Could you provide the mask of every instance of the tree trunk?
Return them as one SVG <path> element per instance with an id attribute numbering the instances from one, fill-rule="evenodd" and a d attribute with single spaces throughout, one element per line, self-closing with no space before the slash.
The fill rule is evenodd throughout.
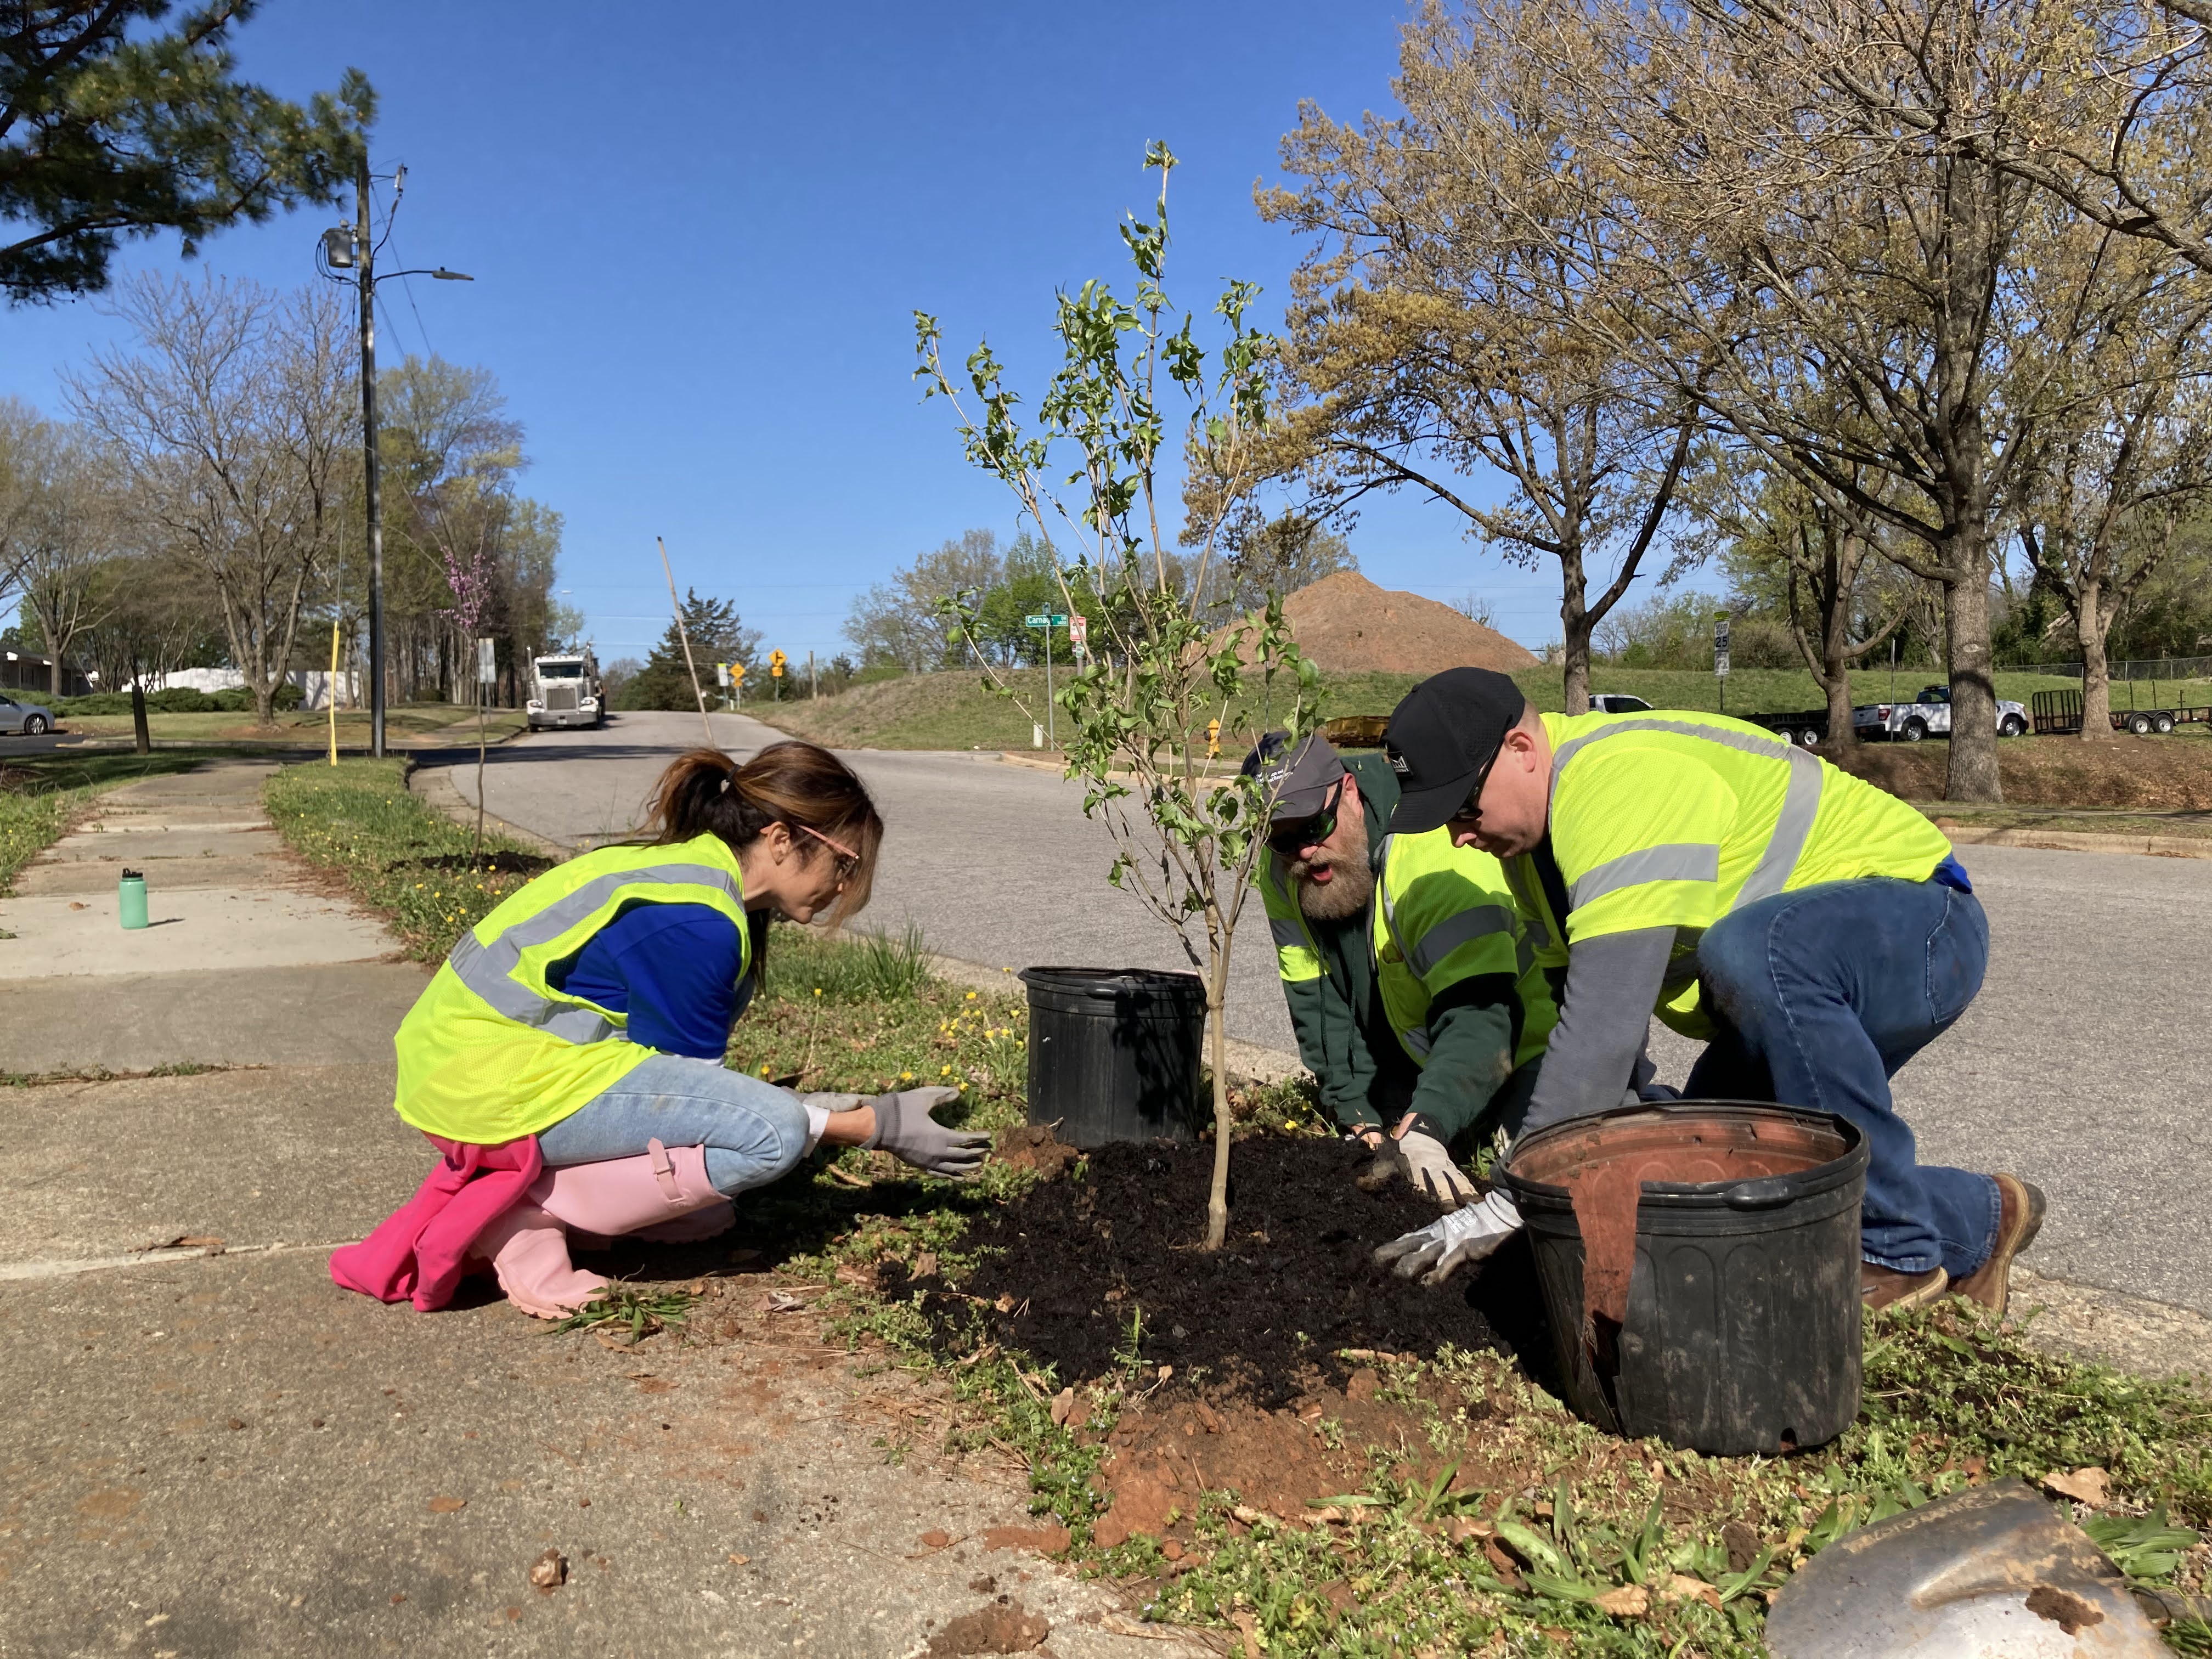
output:
<path id="1" fill-rule="evenodd" d="M 1953 801 L 1996 804 L 2003 800 L 1998 763 L 1992 657 L 1989 619 L 1987 562 L 1978 533 L 1964 530 L 1948 562 L 1953 575 L 1945 584 L 1949 686 L 1952 712 L 1946 799 Z"/>
<path id="2" fill-rule="evenodd" d="M 1589 708 L 1589 648 L 1594 623 L 1586 610 L 1586 580 L 1579 548 L 1569 548 L 1560 555 L 1563 590 L 1561 613 L 1563 636 L 1564 712 L 1570 716 L 1587 714 Z"/>
<path id="3" fill-rule="evenodd" d="M 1231 940 L 1224 936 L 1213 951 L 1206 984 L 1206 1008 L 1211 1042 L 1211 1064 L 1216 1145 L 1208 1201 L 1206 1249 L 1218 1250 L 1224 1243 L 1228 1217 L 1227 1190 L 1233 1127 L 1226 1071 L 1225 1026 L 1224 1014 Z"/>
<path id="4" fill-rule="evenodd" d="M 142 674 L 137 659 L 134 656 L 130 665 L 135 752 L 143 756 L 150 753 L 150 737 Z"/>
<path id="5" fill-rule="evenodd" d="M 2112 615 L 2101 604 L 2100 584 L 2087 579 L 2081 582 L 2073 614 L 2083 657 L 2081 739 L 2108 742 L 2115 735 L 2110 720 L 2111 690 L 2107 637 Z"/>

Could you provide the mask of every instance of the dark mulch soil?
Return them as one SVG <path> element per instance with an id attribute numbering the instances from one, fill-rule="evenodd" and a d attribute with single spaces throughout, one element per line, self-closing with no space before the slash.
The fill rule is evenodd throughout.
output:
<path id="1" fill-rule="evenodd" d="M 425 856 L 396 862 L 394 868 L 417 868 L 434 871 L 479 871 L 488 867 L 499 872 L 533 877 L 551 868 L 555 861 L 550 858 L 508 850 L 497 850 L 474 854 L 453 854 Z"/>
<path id="2" fill-rule="evenodd" d="M 1205 1144 L 1109 1146 L 1091 1152 L 1081 1170 L 1042 1182 L 1003 1209 L 978 1218 L 969 1242 L 993 1252 L 961 1285 L 923 1280 L 924 1304 L 947 1352 L 966 1352 L 988 1340 L 1054 1364 L 1063 1383 L 1091 1381 L 1115 1371 L 1136 1310 L 1142 1308 L 1141 1357 L 1146 1366 L 1172 1365 L 1175 1385 L 1274 1409 L 1329 1384 L 1340 1388 L 1360 1362 L 1339 1358 L 1341 1349 L 1428 1355 L 1443 1345 L 1510 1349 L 1534 1358 L 1544 1339 L 1532 1276 L 1499 1261 L 1474 1279 L 1432 1290 L 1394 1276 L 1370 1259 L 1376 1245 L 1437 1218 L 1437 1210 L 1403 1185 L 1371 1195 L 1352 1185 L 1353 1153 L 1335 1141 L 1265 1136 L 1238 1142 L 1232 1153 L 1229 1240 L 1218 1254 L 1201 1249 L 1212 1152 Z"/>

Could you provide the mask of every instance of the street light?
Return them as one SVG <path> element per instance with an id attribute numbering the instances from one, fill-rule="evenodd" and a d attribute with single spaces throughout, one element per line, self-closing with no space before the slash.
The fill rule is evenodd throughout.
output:
<path id="1" fill-rule="evenodd" d="M 359 291 L 365 500 L 369 556 L 369 597 L 372 755 L 379 759 L 386 757 L 386 706 L 382 594 L 382 558 L 380 459 L 377 441 L 374 310 L 375 287 L 379 281 L 422 274 L 441 281 L 474 281 L 472 276 L 441 267 L 374 273 L 374 258 L 378 246 L 372 234 L 369 166 L 365 152 L 358 172 L 356 222 L 325 230 L 318 245 L 324 274 L 334 281 L 355 283 Z M 405 169 L 402 165 L 395 172 L 393 213 L 404 191 Z"/>

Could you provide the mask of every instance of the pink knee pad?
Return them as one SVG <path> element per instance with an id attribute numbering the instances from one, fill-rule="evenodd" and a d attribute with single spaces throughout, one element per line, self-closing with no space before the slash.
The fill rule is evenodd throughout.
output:
<path id="1" fill-rule="evenodd" d="M 575 1233 L 608 1238 L 634 1234 L 657 1242 L 684 1242 L 713 1237 L 734 1224 L 734 1206 L 708 1179 L 703 1146 L 685 1146 L 670 1150 L 653 1139 L 644 1154 L 547 1171 L 530 1190 L 530 1200 Z"/>

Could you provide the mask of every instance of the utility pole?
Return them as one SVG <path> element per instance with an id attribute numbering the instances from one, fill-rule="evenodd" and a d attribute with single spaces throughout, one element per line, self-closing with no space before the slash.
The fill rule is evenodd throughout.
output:
<path id="1" fill-rule="evenodd" d="M 364 501 L 368 555 L 369 678 L 373 757 L 386 757 L 386 695 L 380 466 L 374 343 L 375 253 L 369 164 L 365 152 L 356 176 L 357 199 L 356 223 L 327 229 L 319 239 L 319 271 L 333 281 L 355 283 L 358 290 L 364 463 Z M 441 267 L 391 271 L 386 277 L 425 275 L 441 281 L 473 281 L 471 276 Z M 394 172 L 394 212 L 404 185 L 404 166 Z"/>
<path id="2" fill-rule="evenodd" d="M 818 699 L 818 684 L 816 667 L 816 653 L 810 648 L 809 659 L 810 701 Z"/>
<path id="3" fill-rule="evenodd" d="M 361 344 L 361 380 L 363 413 L 364 489 L 368 550 L 369 672 L 371 699 L 371 755 L 379 760 L 386 757 L 386 647 L 383 612 L 380 486 L 374 347 L 374 286 L 369 163 L 364 149 L 357 178 L 357 264 Z"/>

